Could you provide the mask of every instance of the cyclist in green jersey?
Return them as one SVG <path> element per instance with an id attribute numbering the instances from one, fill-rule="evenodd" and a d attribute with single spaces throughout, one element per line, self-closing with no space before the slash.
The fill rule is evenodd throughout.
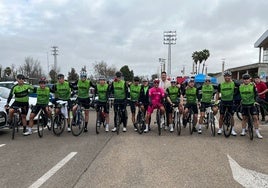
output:
<path id="1" fill-rule="evenodd" d="M 192 108 L 193 114 L 194 112 L 193 125 L 193 131 L 196 132 L 196 125 L 198 116 L 197 99 L 198 95 L 198 91 L 196 87 L 194 85 L 195 83 L 193 78 L 191 78 L 188 83 L 188 84 L 184 90 L 182 91 L 182 95 L 186 97 L 186 103 L 184 107 L 183 118 L 183 126 L 185 127 L 187 123 L 187 115 L 189 111 L 189 108 Z"/>
<path id="2" fill-rule="evenodd" d="M 98 115 L 98 113 L 100 109 L 100 107 L 102 107 L 105 114 L 105 123 L 106 123 L 105 127 L 105 131 L 108 132 L 109 132 L 109 102 L 108 104 L 109 96 L 109 87 L 110 87 L 106 82 L 106 78 L 104 76 L 100 76 L 99 78 L 99 82 L 96 86 L 95 90 L 95 94 L 98 96 L 98 100 L 96 106 L 96 118 Z"/>
<path id="3" fill-rule="evenodd" d="M 71 91 L 73 88 L 73 87 L 69 82 L 64 80 L 64 75 L 62 74 L 58 74 L 57 79 L 58 77 L 58 81 L 52 88 L 52 92 L 54 92 L 55 93 L 55 104 L 57 104 L 56 101 L 60 100 L 65 101 L 67 101 L 68 113 L 66 119 L 67 117 L 67 124 L 68 122 L 67 131 L 70 132 L 71 132 L 70 123 L 69 115 L 72 104 L 70 99 L 71 95 Z M 55 113 L 58 114 L 60 109 L 56 108 L 56 109 Z"/>
<path id="4" fill-rule="evenodd" d="M 258 127 L 259 127 L 259 123 L 257 114 L 258 114 L 256 106 L 253 104 L 256 102 L 256 98 L 258 95 L 255 85 L 250 81 L 250 76 L 249 74 L 245 74 L 243 75 L 242 76 L 243 82 L 244 83 L 239 86 L 239 90 L 241 97 L 242 101 L 242 113 L 243 117 L 242 122 L 242 131 L 240 135 L 243 136 L 247 135 L 246 134 L 245 130 L 246 128 L 246 124 L 248 116 L 248 107 L 250 111 L 250 112 L 253 117 L 255 130 L 257 138 L 262 139 L 263 137 L 260 133 Z"/>
<path id="5" fill-rule="evenodd" d="M 229 70 L 225 71 L 223 75 L 224 77 L 224 82 L 220 83 L 218 87 L 218 90 L 216 94 L 216 101 L 220 100 L 219 99 L 220 93 L 221 95 L 220 111 L 219 126 L 218 135 L 221 135 L 223 130 L 222 131 L 223 120 L 223 116 L 227 108 L 229 113 L 232 115 L 231 122 L 233 126 L 231 133 L 234 137 L 235 136 L 238 134 L 235 132 L 234 125 L 234 117 L 233 119 L 234 111 L 234 105 L 233 107 L 234 101 L 234 95 L 236 95 L 236 88 L 238 85 L 232 81 L 231 77 L 232 75 L 231 71 L 227 71 Z"/>
<path id="6" fill-rule="evenodd" d="M 39 81 L 39 86 L 38 88 L 34 88 L 34 93 L 37 93 L 37 102 L 35 106 L 32 109 L 30 116 L 29 124 L 28 129 L 28 131 L 24 133 L 25 136 L 33 134 L 32 133 L 32 128 L 34 124 L 34 118 L 38 113 L 41 110 L 39 109 L 43 109 L 44 111 L 48 116 L 49 118 L 51 115 L 51 111 L 50 111 L 48 106 L 50 94 L 50 90 L 49 87 L 46 86 L 47 81 L 45 77 L 41 77 Z M 47 121 L 45 124 L 46 125 Z"/>
<path id="7" fill-rule="evenodd" d="M 139 83 L 139 77 L 134 77 L 134 83 L 131 83 L 129 86 L 130 95 L 130 99 L 129 103 L 132 115 L 132 121 L 134 128 L 135 131 L 137 131 L 137 128 L 135 124 L 136 120 L 135 121 L 136 106 L 135 106 L 138 101 L 140 96 L 141 86 Z"/>
<path id="8" fill-rule="evenodd" d="M 200 92 L 199 90 L 199 95 L 198 99 L 200 108 L 200 115 L 198 129 L 198 133 L 201 134 L 202 132 L 202 126 L 205 115 L 206 108 L 210 107 L 212 105 L 212 101 L 214 93 L 214 87 L 211 83 L 211 79 L 208 75 L 205 79 L 205 81 L 201 88 Z M 213 106 L 212 109 L 214 115 L 218 114 L 217 113 L 217 108 Z M 201 101 L 201 105 L 200 103 Z"/>
<path id="9" fill-rule="evenodd" d="M 127 120 L 127 113 L 126 109 L 128 92 L 128 87 L 126 83 L 126 82 L 121 79 L 122 75 L 122 73 L 120 72 L 116 72 L 115 76 L 116 76 L 115 80 L 113 81 L 111 85 L 110 92 L 111 93 L 114 95 L 114 112 L 116 112 L 118 107 L 119 105 L 119 107 L 123 113 L 122 112 L 123 132 L 126 132 Z M 117 130 L 115 126 L 112 130 L 112 132 L 115 132 Z M 115 116 L 114 118 L 114 125 L 115 123 Z"/>
<path id="10" fill-rule="evenodd" d="M 95 87 L 95 85 L 89 80 L 87 80 L 87 75 L 86 71 L 81 71 L 80 74 L 80 79 L 73 85 L 76 85 L 78 91 L 77 102 L 81 104 L 81 106 L 85 108 L 85 123 L 84 132 L 86 132 L 88 131 L 87 127 L 88 125 L 89 113 L 90 103 L 90 99 L 89 95 L 90 87 L 96 88 Z M 74 105 L 72 109 L 73 114 L 73 118 L 72 123 L 75 124 L 75 116 L 77 108 L 77 105 Z"/>
<path id="11" fill-rule="evenodd" d="M 23 132 L 26 132 L 26 127 L 27 123 L 26 121 L 26 117 L 29 107 L 29 98 L 28 94 L 33 92 L 34 87 L 31 85 L 24 83 L 25 78 L 24 75 L 20 74 L 18 75 L 17 76 L 17 84 L 13 86 L 10 92 L 9 96 L 7 100 L 7 105 L 5 106 L 8 106 L 14 94 L 15 96 L 15 100 L 9 109 L 9 115 L 8 124 L 12 124 L 11 123 L 13 117 L 14 111 L 13 107 L 21 107 L 22 111 L 21 113 L 23 129 Z"/>
<path id="12" fill-rule="evenodd" d="M 176 85 L 177 83 L 177 81 L 175 77 L 174 76 L 171 80 L 171 86 L 166 89 L 167 99 L 166 110 L 168 115 L 168 119 L 170 132 L 172 132 L 174 131 L 174 127 L 172 118 L 173 106 L 175 106 L 175 105 L 179 107 L 179 111 L 182 112 L 183 104 L 183 96 L 181 94 L 180 88 Z"/>

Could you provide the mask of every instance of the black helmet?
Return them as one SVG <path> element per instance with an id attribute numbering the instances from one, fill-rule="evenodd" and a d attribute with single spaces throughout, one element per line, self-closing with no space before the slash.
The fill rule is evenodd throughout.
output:
<path id="1" fill-rule="evenodd" d="M 57 78 L 60 79 L 60 78 L 64 78 L 64 75 L 62 74 L 58 74 Z"/>
<path id="2" fill-rule="evenodd" d="M 42 83 L 47 83 L 46 77 L 41 77 L 39 80 L 39 84 Z"/>
<path id="3" fill-rule="evenodd" d="M 101 75 L 100 77 L 99 75 L 99 80 L 106 80 L 105 76 Z"/>
<path id="4" fill-rule="evenodd" d="M 139 82 L 140 81 L 139 77 L 135 76 L 137 77 L 134 77 L 134 81 L 138 81 Z"/>
<path id="5" fill-rule="evenodd" d="M 232 75 L 231 71 L 227 70 L 223 72 L 225 73 L 222 75 L 227 76 L 232 76 Z"/>
<path id="6" fill-rule="evenodd" d="M 118 72 L 115 73 L 116 77 L 120 78 L 122 75 L 122 73 L 118 71 Z"/>
<path id="7" fill-rule="evenodd" d="M 26 77 L 22 74 L 18 74 L 17 76 L 17 80 L 18 79 L 24 80 L 25 78 Z"/>
<path id="8" fill-rule="evenodd" d="M 246 80 L 244 79 L 250 79 L 250 75 L 246 73 L 242 75 L 242 79 Z"/>

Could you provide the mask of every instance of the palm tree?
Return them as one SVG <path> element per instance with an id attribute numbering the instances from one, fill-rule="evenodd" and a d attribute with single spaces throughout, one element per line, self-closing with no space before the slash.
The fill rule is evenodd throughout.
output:
<path id="1" fill-rule="evenodd" d="M 195 64 L 195 69 L 196 71 L 195 71 L 197 74 L 197 69 L 198 57 L 198 52 L 196 51 L 192 53 L 192 58 Z M 194 73 L 194 69 L 193 67 L 193 71 Z"/>
<path id="2" fill-rule="evenodd" d="M 199 51 L 198 54 L 198 63 L 199 61 L 198 68 L 198 75 L 200 72 L 200 66 L 204 59 L 204 55 L 203 51 Z"/>
<path id="3" fill-rule="evenodd" d="M 202 51 L 204 56 L 204 61 L 202 71 L 202 75 L 204 73 L 204 69 L 206 60 L 207 60 L 210 55 L 210 54 L 209 50 L 205 49 Z"/>

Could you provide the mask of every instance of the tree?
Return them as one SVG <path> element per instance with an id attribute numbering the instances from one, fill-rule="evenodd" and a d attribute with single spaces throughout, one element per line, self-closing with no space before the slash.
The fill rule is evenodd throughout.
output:
<path id="1" fill-rule="evenodd" d="M 10 76 L 11 74 L 11 68 L 10 67 L 6 67 L 4 70 L 4 75 L 6 76 Z"/>
<path id="2" fill-rule="evenodd" d="M 53 84 L 57 82 L 57 74 L 58 74 L 53 68 L 51 71 L 50 69 L 49 75 L 51 79 L 50 83 L 51 82 Z"/>
<path id="3" fill-rule="evenodd" d="M 68 72 L 68 81 L 75 81 L 79 79 L 79 75 L 77 74 L 75 69 L 73 68 L 72 67 L 70 72 Z"/>
<path id="4" fill-rule="evenodd" d="M 198 57 L 198 52 L 196 51 L 192 53 L 192 58 L 195 64 L 195 73 L 197 73 L 197 69 Z M 194 67 L 193 70 L 194 72 Z"/>
<path id="5" fill-rule="evenodd" d="M 158 79 L 158 74 L 156 73 L 157 74 L 152 74 L 151 77 L 152 80 L 156 79 L 157 77 Z"/>
<path id="6" fill-rule="evenodd" d="M 128 81 L 132 82 L 133 80 L 134 75 L 133 70 L 130 71 L 128 66 L 126 65 L 125 65 L 120 69 L 120 73 L 121 71 L 124 77 L 124 80 L 127 81 Z"/>
<path id="7" fill-rule="evenodd" d="M 204 69 L 206 60 L 207 60 L 210 55 L 210 54 L 209 50 L 205 49 L 201 52 L 203 53 L 204 61 L 202 71 L 202 75 L 204 73 Z"/>
<path id="8" fill-rule="evenodd" d="M 109 67 L 106 62 L 102 61 L 100 62 L 96 62 L 94 65 L 93 63 L 94 75 L 97 79 L 100 75 L 107 77 L 105 78 L 110 78 L 114 77 L 116 72 L 116 68 L 113 66 Z"/>

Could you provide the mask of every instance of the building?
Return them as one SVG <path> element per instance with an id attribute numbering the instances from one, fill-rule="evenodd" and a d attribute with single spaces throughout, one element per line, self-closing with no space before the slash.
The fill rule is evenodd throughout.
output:
<path id="1" fill-rule="evenodd" d="M 259 63 L 268 63 L 268 30 L 255 42 L 254 46 L 255 48 L 259 48 Z"/>

